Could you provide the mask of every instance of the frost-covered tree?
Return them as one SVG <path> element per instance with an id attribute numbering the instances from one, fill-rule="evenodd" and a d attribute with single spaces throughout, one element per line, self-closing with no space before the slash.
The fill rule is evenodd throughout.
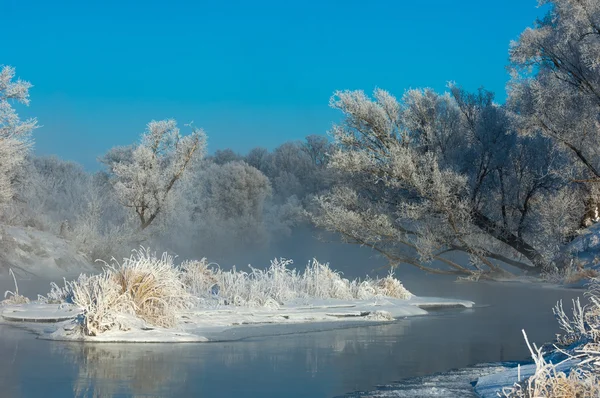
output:
<path id="1" fill-rule="evenodd" d="M 271 194 L 271 185 L 267 177 L 257 169 L 241 161 L 233 161 L 222 165 L 214 164 L 207 167 L 202 173 L 202 186 L 200 190 L 200 198 L 203 202 L 201 207 L 203 211 L 218 213 L 224 219 L 252 218 L 261 221 L 264 209 L 265 201 Z"/>
<path id="2" fill-rule="evenodd" d="M 328 153 L 332 150 L 331 145 L 326 137 L 317 135 L 310 135 L 305 138 L 305 142 L 302 144 L 302 148 L 308 155 L 315 166 L 320 167 L 326 166 L 328 163 Z"/>
<path id="3" fill-rule="evenodd" d="M 170 221 L 169 236 L 163 240 L 169 240 L 171 246 L 179 252 L 186 251 L 192 246 L 195 255 L 214 256 L 235 250 L 263 245 L 269 241 L 268 226 L 265 222 L 266 205 L 272 191 L 269 179 L 260 171 L 244 162 L 234 161 L 220 165 L 208 161 L 196 174 L 189 176 L 190 180 L 176 189 L 175 217 Z M 183 239 L 179 239 L 179 234 L 185 235 Z"/>
<path id="4" fill-rule="evenodd" d="M 85 210 L 86 203 L 85 199 L 92 183 L 92 175 L 85 172 L 82 166 L 76 163 L 62 160 L 54 156 L 48 157 L 37 157 L 33 156 L 28 159 L 25 169 L 26 176 L 18 191 L 17 197 L 25 203 L 26 223 L 42 229 L 49 228 L 59 232 L 58 226 L 65 222 L 72 224 L 76 217 L 80 216 Z"/>
<path id="5" fill-rule="evenodd" d="M 15 74 L 14 68 L 0 65 L 0 204 L 4 205 L 13 198 L 15 181 L 19 167 L 23 162 L 28 152 L 30 145 L 30 134 L 37 126 L 37 119 L 21 120 L 13 107 L 14 103 L 29 104 L 29 95 L 30 83 L 19 79 L 14 80 Z"/>
<path id="6" fill-rule="evenodd" d="M 531 28 L 527 28 L 516 42 L 511 43 L 510 57 L 511 61 L 512 79 L 509 85 L 509 102 L 515 113 L 521 133 L 527 135 L 541 134 L 549 138 L 570 160 L 561 170 L 561 174 L 575 183 L 584 194 L 587 213 L 580 217 L 582 226 L 589 225 L 592 219 L 597 219 L 598 205 L 600 201 L 600 2 L 593 0 L 544 0 L 539 3 L 551 6 L 548 14 Z"/>
<path id="7" fill-rule="evenodd" d="M 168 208 L 173 188 L 183 177 L 192 164 L 204 156 L 206 143 L 206 136 L 202 130 L 193 127 L 190 135 L 182 135 L 174 120 L 150 121 L 139 143 L 131 147 L 119 147 L 110 151 L 102 161 L 107 164 L 116 196 L 122 205 L 133 210 L 139 221 L 139 225 L 142 231 L 150 226 L 156 218 Z"/>
<path id="8" fill-rule="evenodd" d="M 236 161 L 242 160 L 242 156 L 241 156 L 230 149 L 229 148 L 222 150 L 216 150 L 214 154 L 208 158 L 214 163 L 221 165 L 231 162 Z"/>
<path id="9" fill-rule="evenodd" d="M 388 258 L 393 265 L 405 263 L 430 272 L 463 275 L 494 276 L 504 272 L 499 263 L 509 264 L 529 271 L 540 271 L 549 261 L 538 248 L 527 228 L 534 220 L 530 210 L 536 199 L 561 187 L 548 173 L 552 160 L 545 151 L 538 158 L 532 145 L 545 144 L 520 139 L 511 131 L 510 121 L 503 108 L 493 103 L 493 95 L 484 89 L 472 94 L 452 85 L 450 94 L 439 95 L 430 90 L 409 90 L 400 102 L 384 90 L 376 90 L 373 100 L 360 91 L 337 92 L 332 98 L 331 105 L 345 114 L 344 122 L 330 130 L 336 145 L 330 159 L 330 166 L 346 174 L 345 181 L 330 192 L 316 198 L 318 209 L 311 215 L 316 225 L 339 233 L 348 242 L 369 246 Z M 458 252 L 469 254 L 470 264 L 461 264 L 448 254 Z"/>
<path id="10" fill-rule="evenodd" d="M 266 172 L 268 168 L 271 161 L 271 155 L 267 149 L 262 147 L 258 147 L 250 150 L 246 156 L 245 155 L 244 161 L 251 166 L 259 170 L 264 173 Z"/>

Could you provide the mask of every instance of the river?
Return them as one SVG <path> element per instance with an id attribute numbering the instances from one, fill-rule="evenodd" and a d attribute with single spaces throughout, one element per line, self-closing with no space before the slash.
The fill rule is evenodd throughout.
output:
<path id="1" fill-rule="evenodd" d="M 0 385 L 3 397 L 45 397 L 93 396 L 241 397 L 251 398 L 282 397 L 334 397 L 358 391 L 369 391 L 379 385 L 485 362 L 521 360 L 529 356 L 520 330 L 525 328 L 531 341 L 541 343 L 552 340 L 559 329 L 550 308 L 561 298 L 569 308 L 571 299 L 581 295 L 581 291 L 544 288 L 524 284 L 458 283 L 448 279 L 416 275 L 405 281 L 405 285 L 417 295 L 449 297 L 471 300 L 477 302 L 477 308 L 437 311 L 428 316 L 404 319 L 384 325 L 255 338 L 241 341 L 199 344 L 88 344 L 42 341 L 23 329 L 0 325 Z"/>

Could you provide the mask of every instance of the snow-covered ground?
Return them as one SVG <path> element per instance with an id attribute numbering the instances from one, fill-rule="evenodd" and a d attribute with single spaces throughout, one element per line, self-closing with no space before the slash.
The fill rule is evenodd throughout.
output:
<path id="1" fill-rule="evenodd" d="M 519 381 L 525 380 L 534 375 L 536 371 L 536 365 L 532 363 L 519 366 L 513 366 L 503 369 L 499 369 L 500 371 L 481 376 L 477 380 L 474 389 L 478 396 L 482 398 L 497 398 L 502 393 L 503 389 L 510 387 Z M 556 367 L 556 372 L 568 372 L 569 370 L 575 363 L 565 362 Z"/>
<path id="2" fill-rule="evenodd" d="M 446 372 L 432 375 L 410 378 L 397 382 L 379 386 L 374 391 L 345 394 L 344 398 L 421 398 L 437 397 L 452 398 L 476 398 L 482 396 L 477 394 L 472 385 L 474 380 L 487 378 L 503 372 L 517 365 L 514 363 L 494 363 L 490 364 L 481 364 L 471 367 L 453 370 Z M 499 397 L 494 394 L 493 398 Z"/>
<path id="3" fill-rule="evenodd" d="M 1 309 L 2 321 L 29 329 L 37 333 L 42 339 L 89 341 L 94 342 L 197 342 L 235 340 L 261 335 L 278 334 L 286 334 L 309 330 L 306 325 L 312 325 L 318 330 L 394 321 L 406 317 L 427 315 L 428 311 L 423 308 L 464 307 L 469 308 L 475 304 L 471 301 L 413 296 L 407 300 L 388 298 L 368 300 L 303 299 L 288 303 L 276 309 L 266 308 L 248 308 L 228 306 L 221 308 L 192 310 L 181 314 L 177 326 L 173 328 L 165 328 L 153 327 L 139 320 L 130 319 L 128 324 L 132 325 L 129 330 L 110 330 L 96 336 L 87 336 L 80 332 L 78 317 L 82 315 L 82 311 L 73 305 L 36 303 L 13 305 L 6 305 Z"/>
<path id="4" fill-rule="evenodd" d="M 0 230 L 0 276 L 6 276 L 11 268 L 17 276 L 26 277 L 32 276 L 46 278 L 54 278 L 66 275 L 97 271 L 84 255 L 76 251 L 70 242 L 49 232 L 42 231 L 32 228 L 1 225 Z"/>

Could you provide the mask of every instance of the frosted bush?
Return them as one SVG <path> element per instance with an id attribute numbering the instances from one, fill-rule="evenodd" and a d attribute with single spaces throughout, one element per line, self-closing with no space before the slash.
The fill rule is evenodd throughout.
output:
<path id="1" fill-rule="evenodd" d="M 165 253 L 160 258 L 146 249 L 142 248 L 121 263 L 113 260 L 113 265 L 107 264 L 102 273 L 90 277 L 82 275 L 75 281 L 65 283 L 65 287 L 61 288 L 54 284 L 51 291 L 46 298 L 47 302 L 71 302 L 83 309 L 81 324 L 84 334 L 93 336 L 114 329 L 127 330 L 137 318 L 155 326 L 164 327 L 172 327 L 176 324 L 178 313 L 192 306 L 194 299 L 188 292 L 182 280 L 182 271 L 173 265 L 173 258 Z"/>
<path id="2" fill-rule="evenodd" d="M 72 282 L 71 286 L 74 304 L 83 309 L 83 315 L 81 319 L 81 328 L 84 335 L 95 336 L 112 329 L 129 330 L 128 322 L 135 313 L 132 301 L 128 299 L 126 292 L 124 292 L 122 286 L 118 285 L 111 270 L 104 270 L 103 274 L 93 276 L 81 280 L 85 283 Z"/>
<path id="3" fill-rule="evenodd" d="M 211 267 L 204 259 L 200 261 L 182 263 L 183 280 L 191 293 L 197 296 L 205 303 L 212 303 L 216 305 L 227 305 L 275 308 L 291 300 L 313 298 L 351 300 L 355 299 L 364 300 L 380 297 L 390 297 L 408 300 L 413 295 L 390 273 L 386 278 L 348 281 L 340 273 L 333 270 L 327 264 L 322 264 L 315 260 L 310 261 L 303 271 L 289 268 L 293 263 L 290 259 L 273 259 L 269 268 L 262 270 L 249 266 L 250 272 L 241 271 L 234 268 L 229 271 L 224 271 L 217 266 Z"/>

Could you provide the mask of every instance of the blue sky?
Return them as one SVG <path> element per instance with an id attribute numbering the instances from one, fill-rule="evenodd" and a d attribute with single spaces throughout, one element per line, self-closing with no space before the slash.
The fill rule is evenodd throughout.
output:
<path id="1" fill-rule="evenodd" d="M 133 143 L 151 119 L 176 118 L 181 125 L 191 121 L 208 132 L 210 151 L 228 147 L 243 153 L 255 146 L 274 147 L 287 140 L 300 139 L 309 134 L 324 134 L 339 115 L 327 106 L 333 90 L 385 88 L 400 97 L 407 88 L 430 87 L 442 91 L 448 81 L 455 81 L 470 90 L 482 86 L 496 92 L 498 100 L 503 102 L 509 42 L 543 13 L 536 0 L 464 1 L 431 0 L 427 1 L 384 0 L 226 1 L 86 1 L 2 0 L 0 22 L 5 34 L 0 51 L 0 64 L 16 66 L 18 76 L 33 83 L 30 108 L 19 108 L 21 116 L 37 116 L 42 127 L 35 132 L 36 152 L 42 155 L 52 154 L 83 163 L 89 170 L 97 169 L 96 158 L 112 146 Z"/>

